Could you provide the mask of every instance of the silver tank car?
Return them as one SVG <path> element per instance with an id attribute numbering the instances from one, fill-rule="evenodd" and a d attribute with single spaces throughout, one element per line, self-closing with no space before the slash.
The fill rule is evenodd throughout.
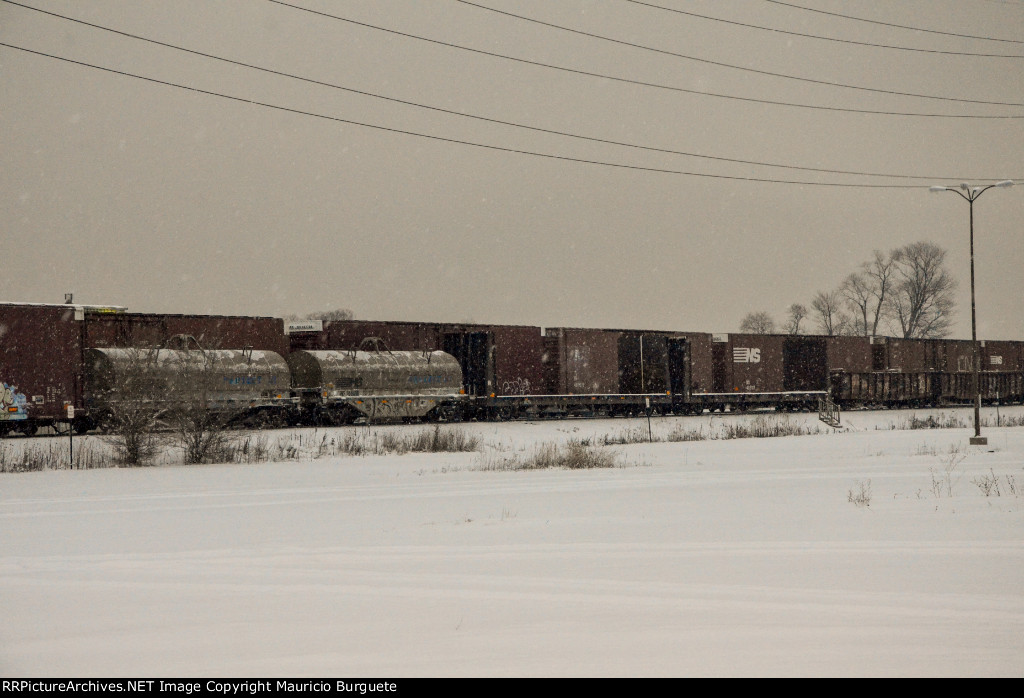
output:
<path id="1" fill-rule="evenodd" d="M 93 348 L 85 352 L 87 402 L 99 408 L 125 390 L 141 391 L 147 398 L 156 402 L 201 398 L 211 410 L 251 411 L 274 407 L 283 408 L 294 403 L 290 390 L 290 374 L 287 362 L 278 353 L 261 350 L 195 350 L 116 348 Z"/>
<path id="2" fill-rule="evenodd" d="M 308 401 L 314 399 L 326 408 L 347 412 L 353 418 L 359 416 L 378 421 L 425 417 L 436 411 L 448 410 L 463 397 L 461 367 L 453 356 L 441 351 L 384 351 L 298 350 L 289 354 L 288 363 L 291 370 L 293 387 Z"/>

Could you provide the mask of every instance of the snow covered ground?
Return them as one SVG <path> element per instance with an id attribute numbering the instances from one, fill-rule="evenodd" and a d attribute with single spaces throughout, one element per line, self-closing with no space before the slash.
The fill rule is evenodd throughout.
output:
<path id="1" fill-rule="evenodd" d="M 483 438 L 482 452 L 340 457 L 247 464 L 0 474 L 0 674 L 6 677 L 94 676 L 1024 676 L 1024 427 L 986 427 L 989 447 L 967 447 L 970 429 L 894 430 L 911 412 L 847 413 L 848 431 L 777 438 L 640 443 L 601 447 L 617 452 L 620 468 L 586 470 L 499 471 L 482 469 L 547 442 L 646 432 L 647 420 L 582 420 L 457 426 Z M 709 433 L 754 415 L 654 419 L 655 438 L 684 426 Z M 790 415 L 790 422 L 815 427 L 814 415 Z M 999 497 L 978 485 L 998 477 Z M 1001 409 L 1002 417 L 1024 415 L 1019 407 Z M 849 501 L 864 494 L 869 507 Z M 969 409 L 954 413 L 969 423 Z"/>

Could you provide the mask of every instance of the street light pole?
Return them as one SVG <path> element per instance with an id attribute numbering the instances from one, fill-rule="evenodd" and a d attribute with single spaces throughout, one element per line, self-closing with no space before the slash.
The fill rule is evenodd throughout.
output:
<path id="1" fill-rule="evenodd" d="M 930 186 L 930 192 L 942 192 L 946 191 L 955 193 L 969 202 L 970 264 L 971 307 L 972 344 L 974 351 L 974 367 L 972 383 L 972 391 L 974 395 L 974 429 L 975 435 L 970 440 L 971 445 L 987 445 L 987 438 L 981 436 L 980 427 L 980 414 L 981 396 L 980 387 L 981 349 L 977 336 L 975 285 L 973 203 L 986 191 L 994 187 L 1004 188 L 1013 186 L 1014 182 L 1010 180 L 1005 180 L 997 183 L 985 186 L 972 187 L 966 183 L 961 183 L 959 189 L 945 186 Z"/>

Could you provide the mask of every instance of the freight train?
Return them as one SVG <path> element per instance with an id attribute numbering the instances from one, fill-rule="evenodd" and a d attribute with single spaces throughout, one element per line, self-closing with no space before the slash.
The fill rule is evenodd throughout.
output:
<path id="1" fill-rule="evenodd" d="M 975 362 L 980 362 L 980 391 L 984 402 L 1016 403 L 1024 400 L 1024 341 L 923 340 L 876 337 L 735 334 L 359 320 L 287 323 L 281 318 L 133 313 L 119 306 L 0 303 L 0 433 L 35 434 L 41 427 L 82 432 L 102 426 L 119 380 L 142 355 L 172 401 L 178 366 L 204 366 L 202 393 L 209 409 L 222 411 L 240 425 L 343 424 L 359 421 L 444 420 L 679 414 L 771 408 L 782 411 L 813 410 L 826 398 L 842 407 L 908 407 L 970 403 L 974 395 Z"/>

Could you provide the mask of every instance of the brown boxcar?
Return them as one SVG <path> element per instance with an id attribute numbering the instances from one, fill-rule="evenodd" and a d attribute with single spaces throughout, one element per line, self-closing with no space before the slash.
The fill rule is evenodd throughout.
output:
<path id="1" fill-rule="evenodd" d="M 616 394 L 620 392 L 619 341 L 621 333 L 612 331 L 576 328 L 546 328 L 544 364 L 548 367 L 545 393 L 552 395 L 571 395 Z"/>
<path id="2" fill-rule="evenodd" d="M 689 386 L 689 392 L 690 396 L 696 393 L 709 392 L 712 386 L 714 369 L 712 354 L 712 334 L 707 333 L 685 332 L 674 336 L 684 336 L 688 342 L 690 367 Z"/>
<path id="3" fill-rule="evenodd" d="M 714 372 L 711 392 L 717 394 L 783 392 L 782 354 L 784 337 L 779 335 L 737 334 L 715 334 L 713 338 L 712 352 Z"/>
<path id="4" fill-rule="evenodd" d="M 935 345 L 926 340 L 914 339 L 903 339 L 886 337 L 885 342 L 887 361 L 884 370 L 901 373 L 916 373 L 926 371 L 936 370 L 937 356 L 933 349 Z"/>
<path id="5" fill-rule="evenodd" d="M 3 412 L 0 416 L 0 429 L 4 432 L 17 430 L 32 434 L 39 427 L 67 417 L 67 406 L 82 407 L 81 398 L 82 369 L 86 320 L 102 312 L 121 312 L 123 308 L 92 308 L 88 306 L 2 303 L 0 307 L 0 384 Z"/>
<path id="6" fill-rule="evenodd" d="M 687 350 L 685 357 L 676 353 L 680 344 L 690 342 L 691 338 L 682 333 L 655 331 L 568 328 L 548 328 L 545 332 L 547 351 L 545 362 L 554 368 L 549 374 L 548 393 L 562 395 L 589 395 L 612 394 L 620 395 L 665 394 L 677 391 L 688 391 L 690 384 L 682 385 L 672 374 L 685 368 L 677 365 L 690 356 Z"/>
<path id="7" fill-rule="evenodd" d="M 169 346 L 173 343 L 188 344 L 190 349 L 200 348 L 209 350 L 250 348 L 274 352 L 284 357 L 289 351 L 288 339 L 283 332 L 283 322 L 280 318 L 261 317 L 135 313 L 97 315 L 90 318 L 86 325 L 86 343 L 91 348 L 116 347 L 150 347 Z"/>
<path id="8" fill-rule="evenodd" d="M 826 338 L 829 368 L 833 372 L 839 371 L 849 373 L 866 373 L 872 370 L 872 345 L 869 338 L 864 336 L 834 336 Z"/>
<path id="9" fill-rule="evenodd" d="M 127 313 L 125 307 L 70 304 L 64 305 L 3 303 L 0 308 L 0 379 L 4 395 L 10 393 L 13 401 L 23 406 L 19 413 L 5 406 L 6 424 L 0 426 L 6 431 L 17 429 L 33 434 L 37 427 L 67 421 L 68 406 L 75 407 L 75 423 L 81 426 L 89 424 L 83 389 L 84 356 L 87 349 L 113 347 L 151 347 L 170 346 L 183 336 L 193 337 L 200 347 L 210 349 L 238 349 L 249 348 L 272 351 L 285 356 L 288 350 L 281 319 L 265 317 L 173 315 Z"/>
<path id="10" fill-rule="evenodd" d="M 772 393 L 824 391 L 828 383 L 829 356 L 826 338 L 814 336 L 796 335 L 725 334 L 713 336 L 713 364 L 714 368 L 712 393 Z"/>
<path id="11" fill-rule="evenodd" d="M 437 324 L 427 323 L 351 320 L 334 320 L 321 323 L 310 330 L 290 330 L 288 337 L 291 350 L 358 350 L 365 339 L 375 337 L 381 338 L 389 349 L 407 351 L 430 351 L 439 350 L 441 342 Z"/>
<path id="12" fill-rule="evenodd" d="M 649 407 L 657 411 L 680 409 L 688 402 L 694 386 L 693 355 L 708 355 L 698 361 L 700 371 L 698 380 L 710 381 L 710 334 L 659 331 L 570 328 L 548 328 L 545 332 L 545 370 L 547 395 L 560 396 L 560 404 L 568 410 L 600 411 L 614 414 L 643 412 Z"/>
<path id="13" fill-rule="evenodd" d="M 829 388 L 829 354 L 827 337 L 796 335 L 716 334 L 712 337 L 712 377 L 710 390 L 697 396 L 712 409 L 724 409 L 725 405 L 731 404 L 740 409 L 758 405 L 771 405 L 782 408 L 791 407 L 805 409 L 813 407 Z"/>

